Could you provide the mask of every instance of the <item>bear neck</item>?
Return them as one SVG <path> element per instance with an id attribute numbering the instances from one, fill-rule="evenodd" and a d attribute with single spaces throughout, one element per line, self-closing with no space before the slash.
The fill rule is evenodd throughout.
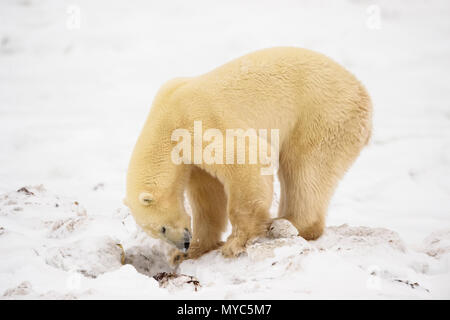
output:
<path id="1" fill-rule="evenodd" d="M 172 148 L 171 133 L 178 128 L 184 128 L 186 119 L 179 117 L 180 113 L 175 110 L 170 110 L 153 107 L 141 132 L 132 154 L 127 175 L 127 197 L 138 197 L 141 192 L 156 192 L 160 193 L 171 194 L 179 200 L 183 198 L 184 187 L 188 179 L 190 170 L 190 166 L 182 164 L 180 165 L 174 164 L 171 160 L 171 152 Z"/>

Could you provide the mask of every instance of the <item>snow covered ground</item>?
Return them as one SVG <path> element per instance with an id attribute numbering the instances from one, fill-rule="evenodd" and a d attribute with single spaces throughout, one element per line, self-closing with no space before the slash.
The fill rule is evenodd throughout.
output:
<path id="1" fill-rule="evenodd" d="M 125 298 L 162 299 L 231 298 L 307 299 L 316 298 L 450 298 L 450 41 L 450 4 L 446 1 L 269 1 L 185 2 L 115 1 L 5 0 L 0 3 L 0 299 L 64 299 Z M 348 68 L 364 82 L 374 101 L 374 135 L 371 143 L 345 177 L 332 201 L 326 232 L 319 240 L 308 242 L 287 232 L 257 241 L 248 247 L 248 254 L 235 260 L 226 260 L 214 251 L 196 261 L 185 261 L 175 271 L 166 261 L 168 246 L 141 233 L 122 203 L 126 170 L 130 154 L 158 87 L 170 78 L 200 74 L 243 54 L 257 49 L 280 45 L 305 47 L 325 53 Z M 177 278 L 160 272 L 174 272 L 185 275 Z"/>

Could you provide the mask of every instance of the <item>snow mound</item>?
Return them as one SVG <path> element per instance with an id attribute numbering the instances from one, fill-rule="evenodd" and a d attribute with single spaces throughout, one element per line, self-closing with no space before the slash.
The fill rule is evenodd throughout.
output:
<path id="1" fill-rule="evenodd" d="M 300 296 L 308 297 L 312 292 L 323 298 L 331 296 L 329 292 L 343 288 L 342 297 L 357 297 L 361 294 L 374 297 L 386 297 L 393 296 L 429 298 L 432 292 L 430 278 L 434 275 L 429 271 L 434 270 L 448 278 L 448 267 L 438 266 L 424 254 L 407 249 L 406 245 L 396 232 L 381 228 L 355 227 L 345 225 L 328 227 L 321 238 L 315 241 L 307 241 L 291 232 L 280 232 L 272 229 L 290 230 L 288 221 L 280 219 L 269 231 L 267 238 L 261 238 L 248 245 L 246 254 L 234 260 L 224 259 L 218 251 L 211 252 L 195 261 L 189 260 L 183 262 L 180 266 L 179 272 L 195 276 L 202 284 L 202 291 L 217 291 L 218 287 L 224 288 L 222 295 L 226 298 L 256 298 L 265 297 L 273 291 L 291 288 L 275 298 L 292 298 Z M 280 238 L 272 238 L 275 233 Z"/>
<path id="2" fill-rule="evenodd" d="M 235 259 L 225 259 L 217 249 L 196 260 L 186 260 L 177 267 L 169 265 L 168 253 L 173 247 L 163 242 L 151 238 L 138 227 L 127 209 L 123 206 L 103 215 L 88 211 L 75 200 L 50 193 L 42 186 L 28 186 L 0 196 L 0 297 L 4 299 L 67 299 L 118 298 L 255 298 L 322 298 L 335 297 L 339 293 L 343 297 L 397 297 L 418 298 L 449 297 L 445 280 L 450 280 L 448 259 L 450 231 L 446 230 L 434 233 L 425 239 L 423 247 L 417 250 L 406 245 L 397 233 L 388 229 L 344 225 L 328 227 L 317 241 L 307 241 L 297 235 L 297 231 L 288 220 L 280 219 L 274 221 L 266 236 L 247 244 L 247 253 Z"/>
<path id="3" fill-rule="evenodd" d="M 7 193 L 0 196 L 0 216 L 6 217 L 9 221 L 13 220 L 19 223 L 13 230 L 19 231 L 22 228 L 26 228 L 30 232 L 45 233 L 45 237 L 52 238 L 64 238 L 70 235 L 75 229 L 79 230 L 85 226 L 88 218 L 86 211 L 78 202 L 49 193 L 41 184 L 37 186 L 29 186 L 23 187 L 14 192 Z M 9 230 L 2 227 L 3 233 Z"/>
<path id="4" fill-rule="evenodd" d="M 47 249 L 44 254 L 46 263 L 54 267 L 59 268 L 65 271 L 76 271 L 86 276 L 94 278 L 101 274 L 122 267 L 121 261 L 122 251 L 118 243 L 109 237 L 91 237 L 85 240 L 80 240 L 69 243 L 63 246 L 57 246 Z"/>
<path id="5" fill-rule="evenodd" d="M 3 296 L 5 297 L 24 296 L 28 295 L 33 291 L 31 283 L 27 281 L 24 281 L 17 286 L 13 288 L 8 289 L 4 292 Z"/>
<path id="6" fill-rule="evenodd" d="M 75 270 L 87 276 L 95 277 L 102 273 L 112 270 L 121 266 L 121 249 L 116 245 L 118 241 L 106 236 L 86 235 L 87 227 L 92 220 L 88 216 L 86 210 L 76 201 L 49 193 L 41 184 L 40 186 L 25 186 L 16 191 L 5 194 L 0 197 L 0 211 L 4 219 L 5 228 L 3 227 L 2 240 L 7 241 L 9 237 L 16 240 L 9 242 L 13 244 L 19 243 L 22 248 L 26 247 L 30 248 L 49 265 L 67 271 Z M 12 244 L 11 249 L 15 249 Z"/>
<path id="7" fill-rule="evenodd" d="M 124 263 L 127 264 L 133 265 L 137 271 L 145 275 L 152 277 L 162 272 L 171 273 L 175 272 L 175 267 L 169 263 L 169 253 L 173 248 L 166 243 L 149 237 L 141 228 L 137 226 L 129 211 L 121 209 L 116 212 L 117 217 L 119 217 L 122 225 L 126 232 L 125 237 L 123 237 L 122 242 L 124 253 Z"/>
<path id="8" fill-rule="evenodd" d="M 396 232 L 383 228 L 351 227 L 346 224 L 340 226 L 327 228 L 322 236 L 318 240 L 314 241 L 316 248 L 320 250 L 351 251 L 357 250 L 361 253 L 374 250 L 376 248 L 390 249 L 403 252 L 407 249 L 405 245 Z"/>
<path id="9" fill-rule="evenodd" d="M 164 251 L 162 251 L 156 247 L 137 246 L 133 246 L 126 250 L 125 259 L 125 264 L 130 264 L 134 266 L 137 271 L 148 276 L 154 276 L 159 273 L 166 272 L 172 272 L 176 269 L 168 263 L 167 256 Z"/>
<path id="10" fill-rule="evenodd" d="M 298 235 L 298 231 L 288 220 L 284 219 L 277 219 L 272 222 L 272 223 L 269 229 L 268 236 L 272 238 L 287 238 L 291 237 L 296 236 Z"/>
<path id="11" fill-rule="evenodd" d="M 434 232 L 427 237 L 424 241 L 424 250 L 428 255 L 436 258 L 440 258 L 450 253 L 450 229 L 442 230 Z"/>

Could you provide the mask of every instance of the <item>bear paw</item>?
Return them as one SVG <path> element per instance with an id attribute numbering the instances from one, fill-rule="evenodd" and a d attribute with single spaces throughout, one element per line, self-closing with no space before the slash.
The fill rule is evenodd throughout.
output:
<path id="1" fill-rule="evenodd" d="M 187 252 L 183 252 L 177 249 L 175 249 L 171 252 L 169 260 L 171 264 L 175 266 L 179 264 L 185 260 L 192 259 L 196 259 L 209 252 L 213 250 L 215 250 L 223 246 L 224 242 L 220 241 L 216 243 L 207 247 L 191 246 Z"/>
<path id="2" fill-rule="evenodd" d="M 192 259 L 196 259 L 209 252 L 217 249 L 224 245 L 224 242 L 220 241 L 214 243 L 212 243 L 206 246 L 204 244 L 201 246 L 197 246 L 193 245 L 193 246 L 189 248 L 188 253 L 189 258 Z"/>
<path id="3" fill-rule="evenodd" d="M 245 243 L 247 241 L 242 241 L 241 239 L 235 238 L 229 238 L 223 246 L 221 250 L 223 256 L 227 258 L 231 258 L 236 257 L 246 252 Z"/>
<path id="4" fill-rule="evenodd" d="M 170 253 L 169 262 L 172 266 L 176 266 L 178 265 L 185 260 L 189 259 L 188 258 L 188 254 L 177 249 L 175 249 Z"/>

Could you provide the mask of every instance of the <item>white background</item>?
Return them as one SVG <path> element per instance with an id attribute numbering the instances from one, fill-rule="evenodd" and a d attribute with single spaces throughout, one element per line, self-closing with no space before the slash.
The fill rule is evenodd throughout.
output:
<path id="1" fill-rule="evenodd" d="M 79 1 L 5 0 L 0 2 L 0 193 L 4 193 L 0 208 L 0 281 L 0 293 L 13 298 L 39 297 L 44 298 L 140 297 L 147 298 L 185 297 L 247 298 L 382 297 L 449 298 L 450 180 L 450 7 L 449 1 L 239 1 Z M 227 263 L 216 252 L 197 262 L 185 262 L 178 271 L 195 276 L 205 285 L 195 294 L 190 287 L 171 290 L 157 288 L 153 279 L 139 273 L 131 266 L 109 268 L 101 253 L 95 252 L 83 264 L 104 266 L 96 279 L 86 277 L 62 257 L 57 264 L 48 250 L 66 246 L 85 258 L 84 244 L 73 244 L 94 237 L 100 248 L 109 241 L 131 246 L 141 242 L 143 248 L 164 246 L 139 236 L 122 205 L 127 165 L 131 151 L 159 86 L 174 77 L 202 74 L 234 58 L 257 49 L 274 46 L 298 46 L 320 51 L 345 66 L 365 84 L 374 102 L 374 128 L 372 141 L 342 181 L 329 209 L 328 226 L 347 225 L 384 228 L 396 232 L 407 249 L 403 252 L 380 250 L 368 256 L 358 246 L 372 236 L 375 229 L 354 229 L 352 235 L 363 237 L 350 245 L 351 257 L 343 256 L 337 251 L 313 254 L 303 260 L 296 257 L 285 258 L 285 269 L 270 274 L 263 262 L 255 262 L 249 256 Z M 53 217 L 45 206 L 55 195 L 77 201 L 86 209 L 88 218 L 81 229 L 69 231 L 69 235 L 51 237 L 38 227 L 74 213 L 73 208 L 61 206 Z M 41 184 L 49 191 L 36 194 L 32 204 L 14 191 L 21 187 Z M 383 291 L 366 284 L 374 268 L 380 275 Z M 294 243 L 284 246 L 291 255 L 307 243 Z M 75 275 L 81 277 L 81 286 L 63 285 Z M 439 257 L 429 257 L 430 246 L 440 246 Z M 328 241 L 343 241 L 330 229 Z M 25 282 L 25 293 L 21 295 L 13 290 Z M 406 281 L 419 282 L 419 289 L 395 280 Z M 249 273 L 249 279 L 234 279 L 244 271 Z M 21 209 L 15 210 L 14 204 L 7 204 L 12 197 Z M 210 272 L 215 262 L 217 274 Z M 299 266 L 290 271 L 289 263 Z M 218 267 L 227 264 L 227 271 Z"/>

